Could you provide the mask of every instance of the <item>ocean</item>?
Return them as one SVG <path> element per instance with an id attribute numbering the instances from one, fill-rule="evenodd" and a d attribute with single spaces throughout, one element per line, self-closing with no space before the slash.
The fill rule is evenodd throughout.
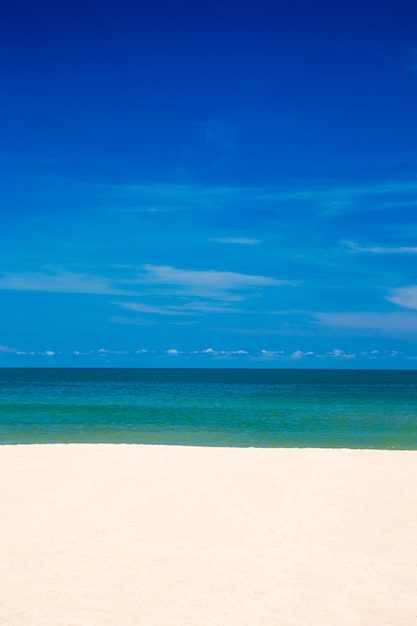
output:
<path id="1" fill-rule="evenodd" d="M 417 449 L 417 371 L 297 370 L 273 369 L 268 370 L 206 369 L 40 369 L 0 368 L 0 444 L 67 443 L 131 443 L 208 446 L 253 447 L 296 447 L 402 449 Z"/>

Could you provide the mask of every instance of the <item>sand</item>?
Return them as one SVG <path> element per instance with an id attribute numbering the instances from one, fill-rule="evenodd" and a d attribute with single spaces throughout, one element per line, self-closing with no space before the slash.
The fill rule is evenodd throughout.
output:
<path id="1" fill-rule="evenodd" d="M 417 452 L 293 449 L 231 449 L 128 445 L 35 445 L 27 446 L 0 446 L 0 624 L 10 626 L 170 626 L 375 625 L 410 626 L 417 623 Z"/>

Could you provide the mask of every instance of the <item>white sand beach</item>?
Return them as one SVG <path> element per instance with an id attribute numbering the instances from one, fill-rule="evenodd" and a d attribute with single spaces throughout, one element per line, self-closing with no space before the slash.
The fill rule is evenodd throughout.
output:
<path id="1" fill-rule="evenodd" d="M 126 445 L 32 445 L 0 447 L 0 582 L 0 624 L 6 626 L 259 626 L 345 626 L 410 626 L 417 623 L 417 452 L 296 449 L 240 449 Z"/>

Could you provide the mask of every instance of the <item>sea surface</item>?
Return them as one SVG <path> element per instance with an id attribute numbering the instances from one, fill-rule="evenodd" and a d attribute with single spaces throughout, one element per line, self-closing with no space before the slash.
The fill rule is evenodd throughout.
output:
<path id="1" fill-rule="evenodd" d="M 332 447 L 392 449 L 417 449 L 417 371 L 380 371 L 187 369 L 14 369 L 1 368 L 0 373 L 0 444 L 63 443 L 131 443 L 250 447 Z"/>

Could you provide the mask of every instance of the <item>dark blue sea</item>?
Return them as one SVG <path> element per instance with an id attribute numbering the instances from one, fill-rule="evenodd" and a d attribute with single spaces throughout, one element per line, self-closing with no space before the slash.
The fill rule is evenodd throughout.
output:
<path id="1" fill-rule="evenodd" d="M 4 369 L 0 370 L 0 444 L 63 443 L 131 443 L 250 447 L 309 447 L 401 449 L 417 449 L 417 371 L 380 371 L 188 369 Z"/>

